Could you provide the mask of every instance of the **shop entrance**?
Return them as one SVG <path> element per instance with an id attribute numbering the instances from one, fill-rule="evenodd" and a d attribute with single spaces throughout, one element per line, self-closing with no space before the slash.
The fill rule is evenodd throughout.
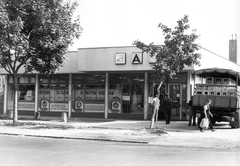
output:
<path id="1" fill-rule="evenodd" d="M 182 88 L 181 84 L 174 84 L 170 83 L 168 86 L 169 94 L 169 96 L 172 100 L 172 109 L 171 114 L 172 112 L 172 118 L 170 119 L 174 120 L 178 120 L 180 119 L 181 121 L 182 114 L 181 109 L 182 111 L 182 104 L 181 106 L 182 100 Z"/>

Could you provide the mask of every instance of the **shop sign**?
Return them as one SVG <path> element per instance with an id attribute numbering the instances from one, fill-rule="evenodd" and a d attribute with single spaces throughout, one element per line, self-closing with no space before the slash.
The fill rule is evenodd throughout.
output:
<path id="1" fill-rule="evenodd" d="M 77 100 L 77 102 L 76 100 L 74 104 L 75 108 L 75 109 L 82 110 L 83 108 L 83 102 L 79 100 Z"/>
<path id="2" fill-rule="evenodd" d="M 123 93 L 122 100 L 126 101 L 130 101 L 130 98 L 131 94 L 129 93 Z"/>
<path id="3" fill-rule="evenodd" d="M 124 53 L 116 53 L 115 56 L 115 64 L 126 64 L 126 54 Z"/>
<path id="4" fill-rule="evenodd" d="M 33 102 L 18 102 L 18 110 L 25 110 L 34 111 L 35 109 L 35 103 Z M 8 109 L 13 109 L 13 101 L 8 101 Z"/>
<path id="5" fill-rule="evenodd" d="M 143 62 L 143 54 L 140 52 L 133 52 L 132 55 L 132 64 L 142 64 Z"/>
<path id="6" fill-rule="evenodd" d="M 49 105 L 49 104 L 48 100 L 44 99 L 42 101 L 41 99 L 40 105 L 41 103 L 41 108 L 47 109 Z"/>
<path id="7" fill-rule="evenodd" d="M 104 112 L 105 107 L 104 104 L 85 104 L 85 111 L 83 112 Z"/>
<path id="8" fill-rule="evenodd" d="M 68 110 L 68 103 L 50 103 L 50 111 L 64 110 Z"/>

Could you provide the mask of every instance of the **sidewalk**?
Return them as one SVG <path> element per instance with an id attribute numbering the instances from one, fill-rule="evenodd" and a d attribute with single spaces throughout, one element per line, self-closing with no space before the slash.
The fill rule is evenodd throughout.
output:
<path id="1" fill-rule="evenodd" d="M 140 143 L 156 145 L 171 146 L 199 147 L 210 148 L 240 148 L 240 129 L 233 129 L 226 123 L 219 123 L 214 126 L 216 130 L 215 132 L 211 132 L 211 130 L 207 130 L 204 132 L 199 132 L 198 126 L 188 126 L 188 121 L 173 121 L 168 125 L 163 121 L 156 122 L 153 129 L 149 130 L 150 121 L 122 120 L 100 119 L 78 118 L 68 118 L 68 122 L 64 122 L 59 118 L 41 117 L 41 120 L 32 120 L 28 117 L 20 117 L 18 122 L 23 125 L 12 127 L 12 120 L 0 120 L 0 134 L 3 135 L 29 136 L 36 137 L 43 137 L 54 138 L 69 139 L 92 140 L 110 141 L 119 142 Z"/>

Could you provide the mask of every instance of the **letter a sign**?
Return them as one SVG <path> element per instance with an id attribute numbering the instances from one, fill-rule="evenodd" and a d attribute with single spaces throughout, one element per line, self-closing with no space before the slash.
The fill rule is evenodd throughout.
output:
<path id="1" fill-rule="evenodd" d="M 143 62 L 143 54 L 140 52 L 133 52 L 132 55 L 132 64 L 142 64 Z"/>

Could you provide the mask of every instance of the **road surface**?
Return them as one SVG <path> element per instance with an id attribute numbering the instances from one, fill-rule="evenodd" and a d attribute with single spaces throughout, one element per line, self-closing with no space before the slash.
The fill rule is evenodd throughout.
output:
<path id="1" fill-rule="evenodd" d="M 168 147 L 164 146 L 130 143 L 121 143 L 102 141 L 89 141 L 66 139 L 39 138 L 33 137 L 8 136 L 0 135 L 0 156 L 1 166 L 65 166 L 70 166 L 74 165 L 79 166 L 83 165 L 86 166 L 150 166 L 158 165 L 177 166 L 185 165 L 183 166 L 212 166 L 216 165 L 221 166 L 236 166 L 240 164 L 240 150 L 238 149 L 191 148 L 187 147 Z"/>

